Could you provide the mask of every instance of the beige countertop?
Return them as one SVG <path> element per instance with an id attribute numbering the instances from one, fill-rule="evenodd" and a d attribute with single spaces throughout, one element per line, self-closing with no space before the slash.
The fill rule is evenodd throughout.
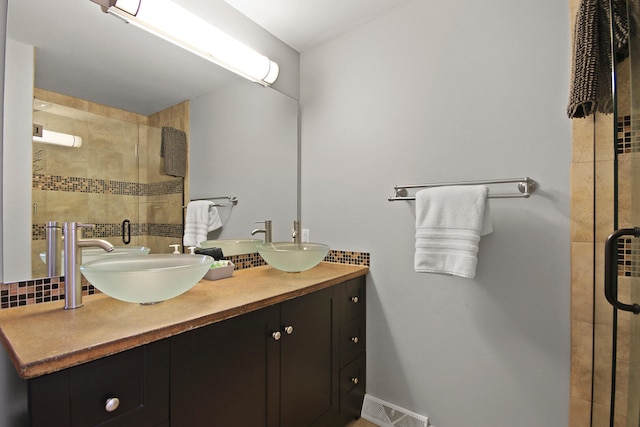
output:
<path id="1" fill-rule="evenodd" d="M 124 302 L 100 294 L 83 297 L 84 306 L 74 310 L 63 310 L 64 301 L 58 301 L 0 310 L 0 340 L 10 356 L 20 376 L 27 379 L 68 368 L 242 314 L 275 304 L 367 274 L 368 267 L 323 262 L 312 269 L 299 273 L 286 273 L 267 266 L 235 271 L 232 277 L 214 281 L 203 280 L 185 293 L 175 298 L 153 305 L 143 305 Z"/>

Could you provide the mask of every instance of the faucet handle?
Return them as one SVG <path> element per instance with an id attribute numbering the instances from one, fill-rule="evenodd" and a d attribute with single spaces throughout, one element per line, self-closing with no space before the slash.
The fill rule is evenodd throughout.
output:
<path id="1" fill-rule="evenodd" d="M 95 228 L 96 226 L 95 224 L 81 223 L 76 223 L 76 227 L 81 228 Z"/>

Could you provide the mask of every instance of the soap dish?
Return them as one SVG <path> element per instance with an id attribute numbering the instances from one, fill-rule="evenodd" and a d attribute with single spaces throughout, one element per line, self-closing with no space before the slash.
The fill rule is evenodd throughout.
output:
<path id="1" fill-rule="evenodd" d="M 215 263 L 226 263 L 226 265 L 213 268 L 210 268 L 208 272 L 205 274 L 204 279 L 209 280 L 216 280 L 231 277 L 235 268 L 234 264 L 230 261 L 221 260 L 223 261 L 215 261 Z"/>

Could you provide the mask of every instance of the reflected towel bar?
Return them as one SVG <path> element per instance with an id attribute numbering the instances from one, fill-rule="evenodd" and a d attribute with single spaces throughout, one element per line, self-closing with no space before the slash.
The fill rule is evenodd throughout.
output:
<path id="1" fill-rule="evenodd" d="M 228 207 L 233 205 L 234 206 L 238 204 L 238 200 L 237 197 L 233 196 L 221 196 L 217 197 L 213 197 L 203 198 L 193 199 L 190 201 L 199 201 L 206 200 L 211 201 L 220 199 L 224 199 L 228 200 L 228 202 L 224 204 L 220 203 L 215 203 L 211 206 L 216 207 Z M 186 206 L 183 206 L 183 209 L 186 209 Z"/>
<path id="2" fill-rule="evenodd" d="M 529 198 L 536 188 L 536 182 L 527 176 L 523 178 L 503 179 L 476 181 L 448 182 L 442 183 L 420 184 L 398 185 L 394 186 L 395 195 L 388 198 L 388 201 L 411 200 L 415 200 L 415 196 L 408 196 L 407 188 L 425 188 L 447 186 L 472 185 L 481 185 L 502 184 L 517 183 L 520 194 L 510 193 L 512 194 L 489 194 L 487 198 Z"/>

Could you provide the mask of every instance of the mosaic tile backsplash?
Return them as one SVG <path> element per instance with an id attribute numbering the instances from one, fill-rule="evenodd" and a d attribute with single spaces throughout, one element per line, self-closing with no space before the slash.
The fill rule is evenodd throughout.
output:
<path id="1" fill-rule="evenodd" d="M 59 300 L 64 300 L 64 277 L 56 277 L 9 283 L 0 284 L 0 309 L 4 309 Z M 354 265 L 370 266 L 370 253 L 361 252 L 330 250 L 323 261 Z M 226 258 L 234 263 L 237 270 L 267 265 L 258 253 L 232 256 Z M 82 277 L 83 295 L 92 295 L 100 292 Z"/>

